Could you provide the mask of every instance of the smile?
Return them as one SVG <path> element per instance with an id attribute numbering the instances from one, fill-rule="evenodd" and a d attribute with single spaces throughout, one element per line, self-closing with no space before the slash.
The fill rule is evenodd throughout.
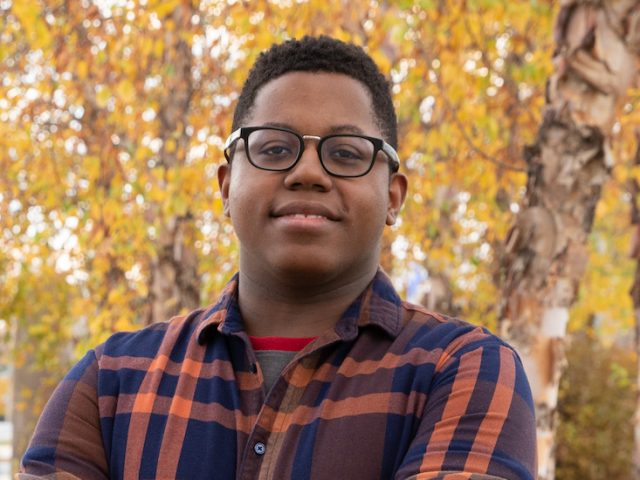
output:
<path id="1" fill-rule="evenodd" d="M 289 214 L 291 215 L 286 215 L 286 217 L 298 218 L 309 219 L 326 219 L 328 218 L 322 215 L 310 214 Z"/>
<path id="2" fill-rule="evenodd" d="M 288 214 L 285 215 L 274 217 L 275 222 L 281 226 L 286 228 L 303 229 L 310 229 L 325 228 L 335 223 L 323 215 L 311 214 Z"/>
<path id="3" fill-rule="evenodd" d="M 323 204 L 315 202 L 292 202 L 278 206 L 271 211 L 271 216 L 277 218 L 286 218 L 291 220 L 308 221 L 317 221 L 322 220 L 335 221 L 339 221 L 341 218 L 340 214 Z"/>

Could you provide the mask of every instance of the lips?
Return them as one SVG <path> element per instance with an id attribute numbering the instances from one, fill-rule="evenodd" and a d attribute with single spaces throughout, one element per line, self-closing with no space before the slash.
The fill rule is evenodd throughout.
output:
<path id="1" fill-rule="evenodd" d="M 270 216 L 277 218 L 281 217 L 304 218 L 312 219 L 315 218 L 319 219 L 324 218 L 333 221 L 338 221 L 342 218 L 338 213 L 320 203 L 300 202 L 291 202 L 274 208 Z"/>

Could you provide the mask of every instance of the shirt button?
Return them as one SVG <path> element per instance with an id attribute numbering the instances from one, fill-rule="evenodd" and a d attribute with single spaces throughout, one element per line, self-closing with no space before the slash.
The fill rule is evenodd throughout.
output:
<path id="1" fill-rule="evenodd" d="M 265 453 L 266 449 L 266 448 L 265 444 L 261 442 L 257 442 L 254 446 L 254 452 L 258 455 L 262 455 Z"/>

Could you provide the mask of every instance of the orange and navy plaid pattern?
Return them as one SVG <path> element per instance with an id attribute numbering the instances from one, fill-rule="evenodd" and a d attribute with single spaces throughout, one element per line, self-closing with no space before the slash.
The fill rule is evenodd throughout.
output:
<path id="1" fill-rule="evenodd" d="M 349 307 L 337 325 L 300 350 L 268 392 L 263 389 L 262 374 L 242 323 L 237 304 L 237 276 L 227 286 L 216 305 L 131 333 L 118 333 L 83 358 L 62 381 L 45 408 L 23 460 L 19 477 L 44 476 L 48 478 L 119 479 L 535 479 L 535 421 L 529 387 L 519 358 L 509 346 L 485 330 L 401 301 L 385 274 L 379 271 L 369 288 Z"/>

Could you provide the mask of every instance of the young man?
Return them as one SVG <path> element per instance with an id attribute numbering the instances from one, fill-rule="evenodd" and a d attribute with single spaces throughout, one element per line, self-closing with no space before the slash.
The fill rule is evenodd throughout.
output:
<path id="1" fill-rule="evenodd" d="M 398 170 L 396 120 L 387 82 L 363 49 L 325 37 L 307 38 L 275 46 L 258 58 L 242 90 L 225 150 L 228 162 L 217 171 L 226 215 L 231 219 L 240 244 L 240 268 L 215 305 L 134 333 L 119 333 L 87 355 L 63 380 L 44 411 L 22 463 L 23 479 L 60 472 L 57 478 L 168 479 L 403 479 L 414 478 L 535 479 L 535 428 L 531 395 L 520 361 L 511 348 L 485 330 L 403 303 L 378 265 L 383 228 L 394 223 L 406 195 L 407 180 Z"/>

